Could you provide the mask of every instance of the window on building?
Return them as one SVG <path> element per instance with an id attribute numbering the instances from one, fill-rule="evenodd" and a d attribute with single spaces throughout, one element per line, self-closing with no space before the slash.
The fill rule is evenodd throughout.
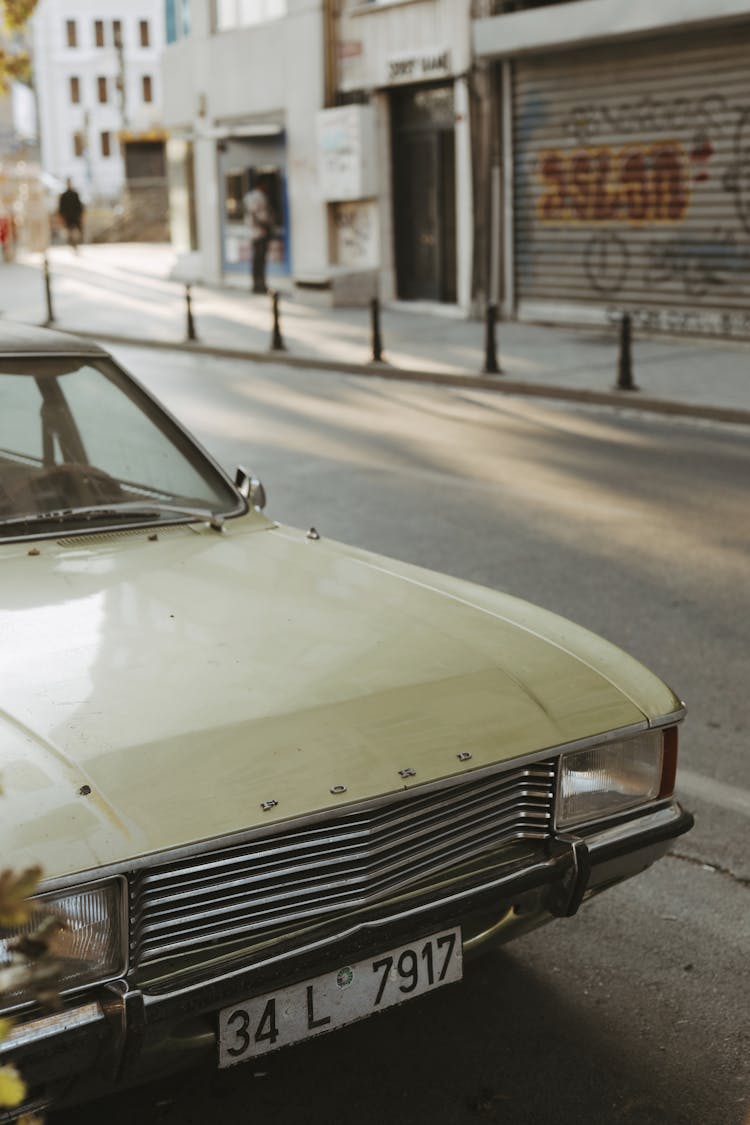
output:
<path id="1" fill-rule="evenodd" d="M 94 20 L 94 38 L 96 47 L 100 48 L 105 46 L 104 24 L 103 20 Z"/>
<path id="2" fill-rule="evenodd" d="M 76 76 L 70 76 L 69 81 L 69 86 L 70 102 L 73 104 L 80 104 L 80 79 Z"/>
<path id="3" fill-rule="evenodd" d="M 68 48 L 77 48 L 77 25 L 76 20 L 70 19 L 66 21 L 66 40 Z"/>
<path id="4" fill-rule="evenodd" d="M 76 157 L 82 157 L 84 153 L 84 137 L 82 132 L 78 131 L 73 134 L 73 152 Z"/>
<path id="5" fill-rule="evenodd" d="M 287 0 L 214 0 L 214 30 L 219 31 L 242 26 L 248 26 L 282 18 L 287 14 Z"/>
<path id="6" fill-rule="evenodd" d="M 111 156 L 111 133 L 108 131 L 102 131 L 100 134 L 100 148 L 102 157 L 107 158 Z"/>
<path id="7" fill-rule="evenodd" d="M 113 20 L 112 24 L 113 36 L 113 42 L 116 47 L 122 47 L 123 43 L 123 33 L 121 20 Z"/>
<path id="8" fill-rule="evenodd" d="M 151 103 L 153 100 L 153 91 L 152 78 L 148 75 L 144 75 L 142 78 L 142 99 L 144 103 Z"/>
<path id="9" fill-rule="evenodd" d="M 97 90 L 98 102 L 102 104 L 106 104 L 108 100 L 108 83 L 107 78 L 103 76 L 99 76 L 97 79 Z"/>
<path id="10" fill-rule="evenodd" d="M 139 20 L 139 29 L 140 43 L 141 47 L 146 48 L 150 47 L 150 28 L 148 20 Z"/>
<path id="11" fill-rule="evenodd" d="M 190 35 L 190 0 L 166 0 L 165 11 L 165 27 L 167 43 L 171 43 Z"/>

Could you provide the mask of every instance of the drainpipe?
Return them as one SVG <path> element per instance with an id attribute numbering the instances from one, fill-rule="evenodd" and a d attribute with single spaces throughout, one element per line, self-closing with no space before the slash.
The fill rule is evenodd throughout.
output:
<path id="1" fill-rule="evenodd" d="M 324 61 L 324 108 L 335 107 L 337 90 L 337 69 L 336 38 L 338 11 L 338 0 L 323 0 Z"/>
<path id="2" fill-rule="evenodd" d="M 515 241 L 514 186 L 514 148 L 512 100 L 513 82 L 512 62 L 506 59 L 501 62 L 501 112 L 503 204 L 502 215 L 503 294 L 502 311 L 505 319 L 512 319 L 516 313 Z"/>

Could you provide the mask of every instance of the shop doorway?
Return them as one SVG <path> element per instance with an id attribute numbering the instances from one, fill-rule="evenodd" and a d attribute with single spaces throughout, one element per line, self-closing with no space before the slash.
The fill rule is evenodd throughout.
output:
<path id="1" fill-rule="evenodd" d="M 407 300 L 420 299 L 455 303 L 457 295 L 455 156 L 453 86 L 444 85 L 413 88 L 392 94 L 393 188 L 395 251 L 398 297 Z"/>
<path id="2" fill-rule="evenodd" d="M 221 226 L 222 236 L 222 265 L 225 273 L 251 275 L 252 253 L 250 236 L 244 213 L 243 201 L 253 181 L 262 185 L 268 198 L 273 218 L 273 230 L 268 250 L 268 273 L 271 277 L 288 275 L 290 256 L 288 210 L 285 172 L 281 144 L 232 139 L 219 145 L 219 164 L 222 195 Z"/>

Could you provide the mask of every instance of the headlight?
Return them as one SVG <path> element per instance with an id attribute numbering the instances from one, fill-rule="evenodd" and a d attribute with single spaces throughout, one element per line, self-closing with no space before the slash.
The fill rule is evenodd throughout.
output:
<path id="1" fill-rule="evenodd" d="M 84 886 L 74 891 L 54 892 L 33 897 L 30 920 L 23 926 L 12 930 L 0 929 L 0 1009 L 14 1007 L 33 999 L 40 988 L 64 992 L 84 985 L 104 982 L 123 973 L 126 966 L 124 883 L 120 879 Z M 13 941 L 26 935 L 31 936 L 56 917 L 62 923 L 51 936 L 49 952 L 38 960 L 21 966 L 9 947 Z"/>
<path id="2" fill-rule="evenodd" d="M 676 727 L 665 731 L 649 731 L 635 737 L 612 742 L 592 749 L 568 752 L 561 756 L 557 814 L 558 829 L 611 816 L 668 795 L 673 790 L 677 748 Z"/>

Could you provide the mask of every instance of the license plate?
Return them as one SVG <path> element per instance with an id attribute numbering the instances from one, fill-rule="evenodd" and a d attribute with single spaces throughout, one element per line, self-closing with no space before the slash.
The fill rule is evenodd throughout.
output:
<path id="1" fill-rule="evenodd" d="M 219 1013 L 219 1068 L 226 1068 L 269 1052 L 333 1030 L 462 978 L 462 949 L 460 928 L 456 927 L 297 984 L 228 1007 Z"/>

